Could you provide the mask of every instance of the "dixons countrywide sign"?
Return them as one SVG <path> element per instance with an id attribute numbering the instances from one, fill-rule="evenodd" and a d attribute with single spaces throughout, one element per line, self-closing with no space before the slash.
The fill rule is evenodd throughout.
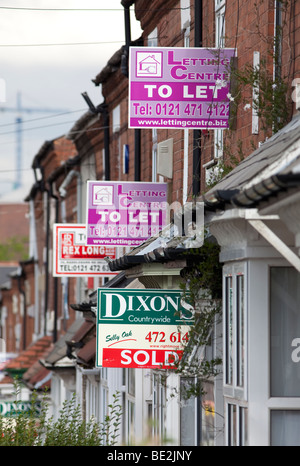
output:
<path id="1" fill-rule="evenodd" d="M 223 129 L 228 127 L 230 96 L 230 71 L 231 61 L 235 53 L 234 49 L 225 49 L 149 47 L 130 47 L 129 64 L 129 128 L 162 128 Z"/>
<path id="2" fill-rule="evenodd" d="M 150 237 L 157 235 L 165 225 L 167 212 L 167 183 L 135 182 L 107 181 L 87 181 L 87 218 L 86 222 L 87 230 L 87 245 L 122 246 L 137 246 Z"/>
<path id="3" fill-rule="evenodd" d="M 33 408 L 35 409 L 35 413 L 37 417 L 40 415 L 41 409 L 41 404 L 40 402 L 36 402 L 35 401 L 34 406 L 31 401 L 0 401 L 0 415 L 4 417 L 15 417 L 21 414 L 22 414 L 26 415 L 31 413 Z"/>
<path id="4" fill-rule="evenodd" d="M 115 247 L 99 245 L 97 246 L 90 246 L 86 245 L 86 225 L 82 224 L 54 224 L 53 229 L 53 276 L 66 276 L 70 277 L 83 276 L 113 276 L 116 274 L 111 272 L 104 258 L 115 259 Z"/>
<path id="5" fill-rule="evenodd" d="M 117 367 L 169 369 L 175 369 L 183 353 L 184 345 L 187 343 L 190 329 L 194 322 L 194 311 L 191 305 L 182 299 L 182 292 L 178 290 L 122 289 L 107 289 L 99 288 L 97 300 L 97 346 L 96 365 L 102 367 Z"/>

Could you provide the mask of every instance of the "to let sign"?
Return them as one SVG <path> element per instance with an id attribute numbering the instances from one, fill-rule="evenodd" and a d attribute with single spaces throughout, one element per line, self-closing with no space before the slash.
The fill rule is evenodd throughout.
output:
<path id="1" fill-rule="evenodd" d="M 175 369 L 182 356 L 184 347 L 188 340 L 190 329 L 194 322 L 194 311 L 191 305 L 183 300 L 180 290 L 108 289 L 99 288 L 97 300 L 97 366 L 104 367 L 119 367 L 163 369 Z"/>
<path id="2" fill-rule="evenodd" d="M 115 247 L 99 245 L 97 246 L 86 246 L 86 224 L 54 224 L 53 229 L 53 276 L 66 276 L 70 277 L 87 276 L 113 276 L 117 274 L 111 272 L 104 258 L 115 259 L 116 255 Z"/>
<path id="3" fill-rule="evenodd" d="M 149 47 L 130 47 L 129 61 L 130 65 L 129 80 L 129 128 L 179 128 L 202 129 L 223 129 L 228 127 L 230 96 L 230 75 L 231 61 L 235 53 L 234 49 L 224 49 Z"/>
<path id="4" fill-rule="evenodd" d="M 87 181 L 87 245 L 124 246 L 137 246 L 150 237 L 158 234 L 165 225 L 166 221 L 167 203 L 167 183 L 135 182 L 105 181 Z"/>

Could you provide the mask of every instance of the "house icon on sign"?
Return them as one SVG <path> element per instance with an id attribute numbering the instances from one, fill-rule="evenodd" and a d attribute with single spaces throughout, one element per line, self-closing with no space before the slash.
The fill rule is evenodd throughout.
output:
<path id="1" fill-rule="evenodd" d="M 162 69 L 162 52 L 155 52 L 151 53 L 147 52 L 137 52 L 137 60 L 136 73 L 137 77 L 161 77 Z"/>
<path id="2" fill-rule="evenodd" d="M 148 57 L 140 61 L 139 66 L 139 71 L 142 72 L 149 74 L 157 74 L 157 71 L 159 63 L 154 57 L 153 54 L 152 56 L 148 56 Z"/>
<path id="3" fill-rule="evenodd" d="M 111 186 L 103 186 L 105 187 L 94 186 L 93 193 L 93 204 L 96 205 L 112 205 L 113 201 L 113 187 Z"/>

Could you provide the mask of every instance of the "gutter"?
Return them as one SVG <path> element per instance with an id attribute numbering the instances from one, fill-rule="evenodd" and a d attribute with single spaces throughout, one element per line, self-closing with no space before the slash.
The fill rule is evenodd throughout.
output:
<path id="1" fill-rule="evenodd" d="M 121 70 L 123 75 L 127 77 L 129 76 L 128 67 L 129 54 L 129 50 L 131 43 L 131 34 L 130 11 L 130 7 L 135 1 L 122 0 L 121 3 L 124 8 L 125 44 L 121 58 Z M 140 181 L 141 151 L 141 129 L 136 128 L 134 131 L 134 145 L 135 149 L 134 156 L 134 181 Z"/>
<path id="2" fill-rule="evenodd" d="M 295 188 L 300 186 L 300 174 L 288 173 L 290 174 L 283 174 L 273 175 L 246 189 L 216 190 L 209 194 L 203 196 L 206 210 L 211 211 L 222 210 L 226 209 L 226 205 L 230 205 L 237 207 L 251 208 L 257 206 L 260 202 L 264 201 L 277 194 L 288 189 Z"/>

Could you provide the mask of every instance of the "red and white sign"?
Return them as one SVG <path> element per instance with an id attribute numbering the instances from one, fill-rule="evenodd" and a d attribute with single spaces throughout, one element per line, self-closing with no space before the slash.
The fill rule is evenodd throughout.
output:
<path id="1" fill-rule="evenodd" d="M 176 369 L 182 357 L 184 349 L 188 342 L 191 327 L 194 323 L 194 308 L 184 300 L 180 290 L 142 289 L 98 288 L 97 303 L 97 338 L 96 367 L 120 367 L 158 369 Z"/>
<path id="2" fill-rule="evenodd" d="M 53 276 L 67 276 L 71 277 L 80 276 L 115 276 L 117 273 L 111 272 L 105 260 L 106 256 L 111 259 L 116 259 L 116 251 L 114 246 L 90 246 L 86 245 L 86 224 L 54 224 L 53 229 Z"/>
<path id="3" fill-rule="evenodd" d="M 157 349 L 153 350 L 147 349 L 131 349 L 103 348 L 103 367 L 117 367 L 140 368 L 163 369 L 176 369 L 180 360 L 182 357 L 183 351 L 173 350 L 161 350 Z"/>

